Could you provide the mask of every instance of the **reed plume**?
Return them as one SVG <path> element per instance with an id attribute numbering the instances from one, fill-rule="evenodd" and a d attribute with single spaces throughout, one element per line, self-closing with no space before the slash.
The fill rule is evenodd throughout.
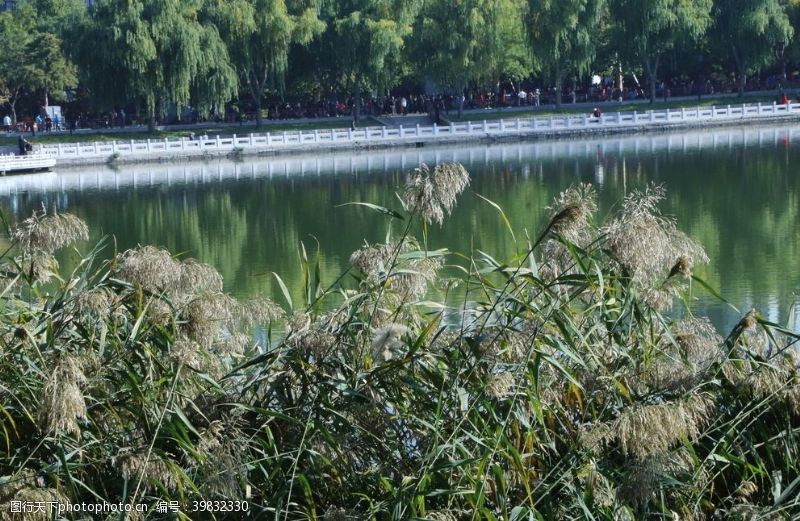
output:
<path id="1" fill-rule="evenodd" d="M 409 211 L 418 213 L 425 222 L 429 224 L 435 222 L 442 225 L 445 215 L 449 215 L 455 205 L 458 196 L 469 184 L 469 175 L 463 165 L 456 163 L 441 163 L 432 168 L 425 164 L 421 165 L 408 175 L 404 195 L 404 201 Z"/>

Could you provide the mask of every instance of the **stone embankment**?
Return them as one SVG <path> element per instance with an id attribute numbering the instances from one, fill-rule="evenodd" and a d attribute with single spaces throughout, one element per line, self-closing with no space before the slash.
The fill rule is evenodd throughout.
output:
<path id="1" fill-rule="evenodd" d="M 784 105 L 760 104 L 722 106 L 610 113 L 596 117 L 589 115 L 569 115 L 461 122 L 443 126 L 418 124 L 410 126 L 272 132 L 221 137 L 205 135 L 172 139 L 160 139 L 40 145 L 38 152 L 55 157 L 59 166 L 122 162 L 167 161 L 189 158 L 236 157 L 248 155 L 266 155 L 335 150 L 420 146 L 451 143 L 558 138 L 586 134 L 636 133 L 724 125 L 730 126 L 800 120 L 800 102 Z"/>

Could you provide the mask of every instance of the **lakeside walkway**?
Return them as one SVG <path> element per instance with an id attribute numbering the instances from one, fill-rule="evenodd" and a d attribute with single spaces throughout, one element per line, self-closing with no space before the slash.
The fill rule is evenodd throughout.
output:
<path id="1" fill-rule="evenodd" d="M 204 135 L 191 138 L 133 140 L 104 142 L 68 143 L 39 145 L 37 152 L 57 159 L 59 165 L 77 165 L 116 162 L 166 161 L 194 157 L 214 157 L 325 151 L 334 150 L 419 146 L 449 143 L 556 138 L 585 134 L 631 133 L 719 125 L 737 125 L 776 121 L 800 121 L 800 102 L 783 105 L 758 103 L 734 105 L 608 113 L 597 117 L 587 115 L 565 115 L 461 122 L 443 126 L 418 124 L 411 126 L 285 131 L 247 134 L 225 137 Z"/>

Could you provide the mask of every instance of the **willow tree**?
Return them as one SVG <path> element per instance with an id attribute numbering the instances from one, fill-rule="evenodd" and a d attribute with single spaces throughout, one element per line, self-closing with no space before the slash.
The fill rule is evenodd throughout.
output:
<path id="1" fill-rule="evenodd" d="M 208 0 L 204 15 L 217 26 L 226 44 L 234 67 L 249 93 L 256 111 L 257 123 L 260 127 L 262 121 L 261 110 L 262 98 L 266 89 L 270 87 L 282 88 L 285 74 L 288 67 L 289 53 L 293 45 L 306 45 L 324 29 L 324 24 L 319 18 L 314 2 L 309 0 Z"/>
<path id="2" fill-rule="evenodd" d="M 774 60 L 776 46 L 785 46 L 792 38 L 794 32 L 789 16 L 787 1 L 782 0 L 715 0 L 714 17 L 713 40 L 726 53 L 732 58 L 737 68 L 739 97 L 743 95 L 748 75 L 756 69 L 769 63 Z"/>
<path id="3" fill-rule="evenodd" d="M 572 69 L 580 74 L 586 73 L 595 56 L 596 46 L 601 18 L 605 12 L 606 0 L 529 0 L 529 18 L 528 25 L 531 44 L 543 72 L 552 79 L 556 89 L 556 106 L 560 108 L 562 103 L 561 94 L 564 76 Z"/>
<path id="4" fill-rule="evenodd" d="M 135 99 L 142 99 L 150 128 L 154 129 L 157 107 L 166 102 L 174 103 L 179 107 L 194 104 L 202 113 L 215 106 L 221 106 L 237 94 L 238 80 L 226 48 L 214 24 L 204 24 L 199 21 L 199 13 L 202 7 L 202 0 L 99 0 L 85 26 L 80 29 L 80 40 L 76 55 L 94 95 L 99 100 L 111 105 Z"/>
<path id="5" fill-rule="evenodd" d="M 18 122 L 16 108 L 18 100 L 30 82 L 29 70 L 26 65 L 26 53 L 31 41 L 30 33 L 26 29 L 17 13 L 3 12 L 0 16 L 0 97 L 8 106 L 14 123 Z"/>
<path id="6" fill-rule="evenodd" d="M 503 77 L 518 79 L 528 76 L 531 71 L 530 53 L 526 50 L 522 15 L 525 11 L 525 0 L 471 0 L 460 2 L 448 0 L 433 0 L 424 6 L 415 24 L 413 56 L 421 72 L 441 85 L 453 88 L 461 93 L 466 87 L 496 82 Z M 459 104 L 459 116 L 463 109 L 463 104 Z"/>
<path id="7" fill-rule="evenodd" d="M 674 49 L 677 44 L 688 39 L 695 40 L 704 34 L 711 22 L 712 0 L 609 0 L 609 11 L 614 24 L 615 42 L 622 54 L 627 56 L 632 62 L 642 64 L 648 77 L 651 104 L 655 101 L 657 75 L 660 59 L 666 53 Z"/>
<path id="8" fill-rule="evenodd" d="M 12 119 L 17 122 L 16 105 L 23 94 L 43 94 L 44 106 L 48 105 L 49 93 L 77 83 L 76 68 L 64 53 L 61 37 L 55 32 L 56 27 L 48 23 L 51 18 L 47 12 L 37 12 L 35 3 L 24 3 L 13 11 L 0 13 L 0 97 L 7 103 L 12 114 Z"/>
<path id="9" fill-rule="evenodd" d="M 413 21 L 422 4 L 422 0 L 331 0 L 322 4 L 321 15 L 326 24 L 326 29 L 312 50 L 318 57 L 318 64 L 329 71 L 328 77 L 335 78 L 345 88 L 352 89 L 355 99 L 354 118 L 359 119 L 361 91 L 364 86 L 378 90 L 390 87 L 397 78 L 405 59 L 404 50 L 407 40 L 411 36 Z"/>

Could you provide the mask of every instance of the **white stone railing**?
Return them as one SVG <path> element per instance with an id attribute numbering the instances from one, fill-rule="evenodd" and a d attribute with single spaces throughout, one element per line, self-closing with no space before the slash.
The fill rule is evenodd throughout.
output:
<path id="1" fill-rule="evenodd" d="M 38 146 L 38 152 L 61 159 L 108 159 L 114 157 L 165 157 L 185 155 L 218 154 L 263 150 L 312 149 L 316 147 L 330 147 L 418 141 L 432 142 L 445 141 L 457 137 L 487 137 L 551 135 L 584 131 L 588 132 L 632 128 L 674 126 L 737 121 L 754 121 L 792 115 L 800 116 L 800 102 L 784 105 L 759 103 L 750 105 L 728 105 L 724 107 L 705 107 L 609 113 L 598 117 L 587 115 L 564 115 L 541 117 L 461 122 L 445 126 L 375 127 L 351 129 L 337 129 L 275 132 L 242 136 L 178 138 L 44 145 Z"/>

